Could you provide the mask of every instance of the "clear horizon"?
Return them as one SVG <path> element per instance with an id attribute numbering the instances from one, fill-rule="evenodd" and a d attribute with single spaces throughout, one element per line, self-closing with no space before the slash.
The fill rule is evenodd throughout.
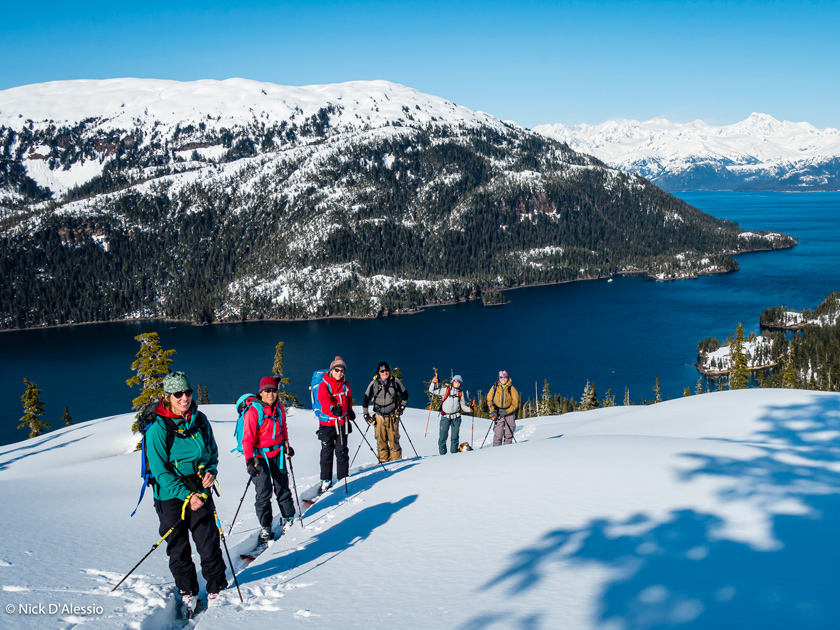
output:
<path id="1" fill-rule="evenodd" d="M 660 117 L 679 123 L 701 119 L 711 125 L 733 124 L 758 111 L 780 119 L 840 129 L 840 115 L 836 106 L 840 96 L 840 45 L 833 31 L 840 20 L 840 4 L 824 2 L 640 2 L 609 0 L 593 2 L 360 2 L 356 0 L 266 4 L 149 1 L 142 6 L 105 3 L 16 5 L 5 8 L 0 50 L 5 62 L 0 77 L 0 89 L 58 80 L 142 77 L 185 81 L 239 77 L 285 85 L 309 85 L 384 78 L 530 128 L 542 124 L 597 124 L 617 117 L 642 121 Z"/>

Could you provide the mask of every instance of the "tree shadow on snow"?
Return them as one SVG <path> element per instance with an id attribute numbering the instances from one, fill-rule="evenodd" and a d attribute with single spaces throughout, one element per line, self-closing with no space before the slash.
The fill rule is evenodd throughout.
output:
<path id="1" fill-rule="evenodd" d="M 239 575 L 239 581 L 243 584 L 260 580 L 310 563 L 319 562 L 309 570 L 329 561 L 340 553 L 365 540 L 374 530 L 388 522 L 393 515 L 412 504 L 419 496 L 412 495 L 393 503 L 381 503 L 367 508 L 325 529 L 307 541 L 303 549 L 277 557 L 257 566 L 248 568 Z"/>
<path id="2" fill-rule="evenodd" d="M 840 405 L 835 397 L 815 396 L 811 404 L 768 407 L 763 419 L 770 427 L 761 433 L 761 443 L 748 442 L 759 451 L 756 457 L 742 460 L 687 452 L 684 456 L 696 466 L 681 475 L 686 482 L 704 478 L 725 478 L 730 484 L 718 494 L 722 504 L 749 501 L 750 508 L 764 510 L 774 542 L 761 548 L 729 539 L 720 516 L 691 509 L 675 511 L 663 523 L 641 514 L 625 521 L 593 520 L 583 529 L 550 531 L 539 542 L 514 554 L 507 570 L 489 580 L 481 590 L 504 589 L 504 601 L 515 602 L 517 595 L 539 588 L 550 592 L 552 575 L 571 567 L 606 567 L 609 571 L 593 615 L 582 625 L 634 629 L 665 628 L 761 630 L 840 629 L 840 531 L 840 467 Z M 516 613 L 477 616 L 461 627 L 473 630 L 497 627 L 537 628 L 543 611 L 529 610 L 529 617 L 516 621 Z M 779 514 L 772 510 L 783 501 L 804 507 L 801 514 Z"/>

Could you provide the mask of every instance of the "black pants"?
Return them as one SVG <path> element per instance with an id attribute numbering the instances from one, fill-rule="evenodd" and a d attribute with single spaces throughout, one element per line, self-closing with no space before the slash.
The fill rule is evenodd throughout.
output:
<path id="1" fill-rule="evenodd" d="M 173 525 L 178 524 L 167 539 L 167 554 L 169 558 L 169 567 L 179 592 L 183 594 L 199 595 L 199 587 L 195 567 L 192 561 L 192 551 L 189 540 L 190 533 L 200 557 L 202 574 L 206 581 L 206 589 L 208 593 L 217 593 L 227 587 L 226 570 L 220 546 L 220 536 L 215 521 L 211 505 L 206 504 L 194 512 L 187 506 L 185 513 L 185 520 L 181 521 L 183 502 L 176 499 L 162 501 L 155 499 L 154 504 L 160 523 L 159 532 L 162 537 Z"/>
<path id="2" fill-rule="evenodd" d="M 349 465 L 349 453 L 347 429 L 346 424 L 338 428 L 330 426 L 320 426 L 318 433 L 321 444 L 320 463 L 322 480 L 331 480 L 333 468 L 333 454 L 335 454 L 337 473 L 337 479 L 342 479 L 348 475 Z"/>
<path id="3" fill-rule="evenodd" d="M 269 458 L 267 464 L 264 456 L 255 456 L 255 462 L 260 474 L 253 479 L 256 492 L 255 509 L 261 527 L 270 527 L 272 522 L 271 494 L 273 489 L 282 517 L 293 517 L 295 512 L 292 494 L 289 487 L 289 478 L 286 470 L 280 468 L 280 464 L 283 460 L 282 455 L 279 454 Z"/>

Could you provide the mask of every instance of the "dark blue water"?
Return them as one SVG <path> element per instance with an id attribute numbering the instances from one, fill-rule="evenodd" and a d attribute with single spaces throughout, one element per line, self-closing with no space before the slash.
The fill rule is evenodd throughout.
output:
<path id="1" fill-rule="evenodd" d="M 401 367 L 414 404 L 424 400 L 421 381 L 430 377 L 435 366 L 444 374 L 460 373 L 471 393 L 491 387 L 500 368 L 508 370 L 514 383 L 527 398 L 548 378 L 552 391 L 579 399 L 587 380 L 593 381 L 601 398 L 609 388 L 620 404 L 627 385 L 632 401 L 652 398 L 655 379 L 659 378 L 664 397 L 681 397 L 684 386 L 693 388 L 699 376 L 693 366 L 697 341 L 707 336 L 725 337 L 742 321 L 747 332 L 758 331 L 758 315 L 765 307 L 782 304 L 796 308 L 813 307 L 840 286 L 840 193 L 801 194 L 702 192 L 681 194 L 682 198 L 712 215 L 736 221 L 744 228 L 778 230 L 799 237 L 799 245 L 791 250 L 741 255 L 739 272 L 666 283 L 636 277 L 527 288 L 506 292 L 509 305 L 487 308 L 475 303 L 427 309 L 418 314 L 375 320 L 326 320 L 302 322 L 258 322 L 200 327 L 164 322 L 102 324 L 0 333 L 0 444 L 24 439 L 28 432 L 16 430 L 26 376 L 42 389 L 46 421 L 58 428 L 65 404 L 76 422 L 129 411 L 131 399 L 138 394 L 124 384 L 139 346 L 133 337 L 143 332 L 158 331 L 164 347 L 177 349 L 172 368 L 186 370 L 192 381 L 206 386 L 214 403 L 232 403 L 238 395 L 256 387 L 261 376 L 271 371 L 276 343 L 284 340 L 286 373 L 292 380 L 291 390 L 309 402 L 307 388 L 313 371 L 327 366 L 337 353 L 347 361 L 349 379 L 358 401 L 379 360 Z"/>

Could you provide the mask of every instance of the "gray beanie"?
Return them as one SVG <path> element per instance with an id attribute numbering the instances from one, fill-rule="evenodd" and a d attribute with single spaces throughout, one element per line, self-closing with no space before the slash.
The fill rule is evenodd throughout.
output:
<path id="1" fill-rule="evenodd" d="M 176 371 L 165 376 L 163 380 L 163 390 L 165 395 L 169 395 L 176 392 L 190 390 L 192 389 L 185 373 L 181 371 Z"/>
<path id="2" fill-rule="evenodd" d="M 340 356 L 336 356 L 332 363 L 330 365 L 330 372 L 333 368 L 338 367 L 342 367 L 346 369 L 346 365 L 343 360 Z"/>

